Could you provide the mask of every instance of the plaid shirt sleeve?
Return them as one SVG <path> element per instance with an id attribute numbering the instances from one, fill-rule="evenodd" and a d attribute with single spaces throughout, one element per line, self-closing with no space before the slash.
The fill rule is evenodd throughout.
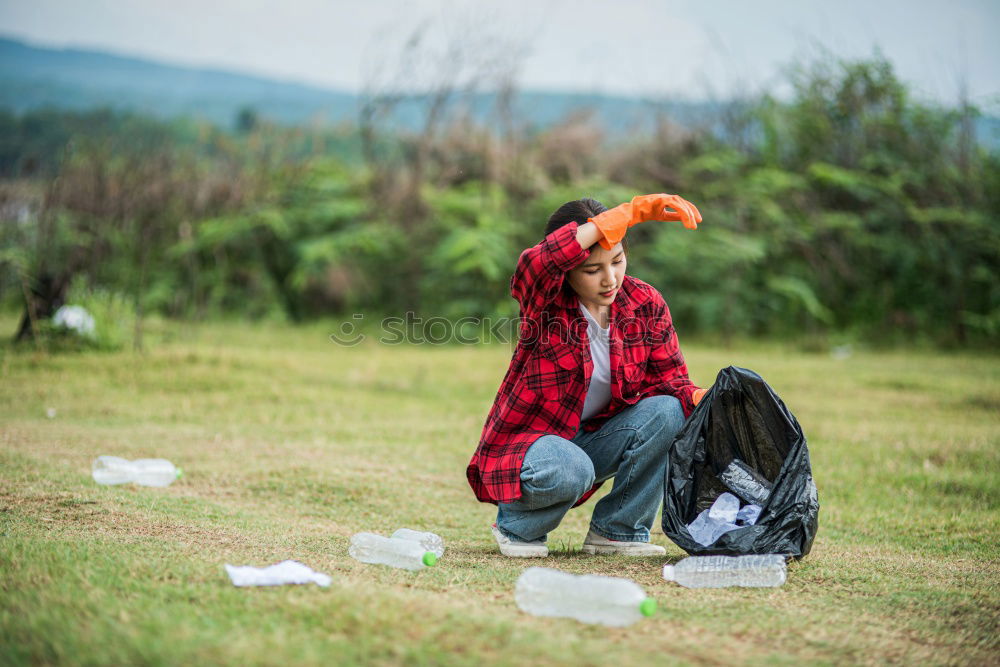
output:
<path id="1" fill-rule="evenodd" d="M 521 306 L 521 316 L 526 319 L 536 319 L 544 308 L 556 297 L 562 286 L 565 273 L 579 264 L 588 257 L 588 251 L 582 247 L 576 239 L 576 233 L 579 226 L 577 222 L 571 222 L 554 231 L 536 245 L 523 251 L 518 260 L 516 269 L 511 279 L 511 294 Z"/>
<path id="2" fill-rule="evenodd" d="M 562 384 L 569 378 L 577 378 L 575 357 L 567 356 L 539 362 L 535 350 L 525 345 L 525 339 L 537 334 L 536 326 L 544 320 L 543 314 L 558 295 L 563 285 L 566 272 L 584 260 L 589 254 L 576 240 L 577 223 L 571 222 L 554 231 L 538 244 L 522 252 L 511 280 L 511 293 L 521 306 L 521 338 L 483 428 L 479 444 L 467 468 L 468 480 L 478 499 L 485 502 L 512 502 L 521 496 L 520 477 L 524 455 L 533 442 L 542 435 L 555 434 L 571 437 L 574 431 L 570 408 L 583 388 L 570 390 Z M 537 363 L 548 364 L 549 373 L 529 373 L 526 366 L 533 357 Z M 557 400 L 546 400 L 546 394 L 559 394 Z"/>
<path id="3" fill-rule="evenodd" d="M 698 388 L 689 378 L 686 365 L 668 307 L 665 301 L 659 299 L 658 313 L 656 317 L 656 328 L 651 338 L 650 351 L 646 368 L 645 386 L 642 396 L 668 395 L 673 396 L 680 400 L 685 416 L 689 416 L 694 409 L 693 394 Z"/>

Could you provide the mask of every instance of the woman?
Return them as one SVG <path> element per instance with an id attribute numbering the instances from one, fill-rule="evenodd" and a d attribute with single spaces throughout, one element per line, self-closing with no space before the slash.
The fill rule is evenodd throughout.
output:
<path id="1" fill-rule="evenodd" d="M 691 383 L 665 301 L 655 288 L 626 274 L 626 255 L 623 241 L 627 228 L 645 221 L 680 221 L 693 230 L 702 217 L 695 206 L 674 194 L 643 195 L 610 210 L 591 198 L 566 203 L 550 217 L 543 241 L 521 253 L 511 283 L 511 293 L 521 306 L 521 334 L 515 353 L 485 423 L 480 441 L 466 472 L 478 500 L 498 504 L 493 533 L 503 555 L 517 557 L 547 557 L 546 537 L 570 508 L 583 503 L 607 478 L 616 478 L 612 490 L 595 505 L 583 552 L 664 555 L 664 548 L 649 543 L 650 530 L 663 495 L 663 476 L 667 447 L 705 391 Z"/>

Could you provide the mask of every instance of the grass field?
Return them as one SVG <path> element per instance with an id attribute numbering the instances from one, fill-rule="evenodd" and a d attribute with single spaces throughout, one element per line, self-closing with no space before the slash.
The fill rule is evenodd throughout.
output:
<path id="1" fill-rule="evenodd" d="M 496 510 L 475 500 L 463 474 L 511 353 L 510 347 L 334 345 L 327 340 L 333 325 L 300 328 L 159 323 L 148 352 L 51 354 L 5 347 L 0 362 L 0 661 L 4 664 L 337 664 L 366 663 L 527 664 L 1000 663 L 1000 356 L 858 351 L 844 360 L 761 343 L 724 349 L 684 345 L 693 379 L 707 387 L 719 368 L 733 364 L 755 369 L 781 394 L 806 430 L 821 506 L 819 532 L 810 556 L 790 565 L 788 582 L 779 589 L 687 590 L 661 580 L 662 558 L 590 557 L 579 552 L 594 501 L 574 510 L 550 537 L 551 557 L 529 563 L 500 557 L 488 529 Z M 657 616 L 622 630 L 527 616 L 513 604 L 513 582 L 528 564 L 631 577 L 659 601 Z M 448 550 L 437 567 L 413 573 L 357 563 L 346 555 L 350 535 L 364 529 L 386 534 L 401 526 L 432 530 L 445 538 Z M 97 486 L 90 477 L 90 462 L 99 454 L 168 458 L 185 469 L 184 477 L 167 489 Z M 333 577 L 333 585 L 237 590 L 226 577 L 223 563 L 265 566 L 291 557 Z M 671 563 L 684 556 L 657 527 L 653 540 L 667 547 Z"/>

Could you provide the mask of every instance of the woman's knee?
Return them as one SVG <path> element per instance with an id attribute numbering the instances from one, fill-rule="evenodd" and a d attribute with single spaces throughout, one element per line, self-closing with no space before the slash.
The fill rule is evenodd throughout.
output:
<path id="1" fill-rule="evenodd" d="M 679 399 L 673 396 L 665 395 L 658 395 L 641 399 L 640 404 L 649 414 L 649 418 L 654 421 L 663 422 L 683 422 L 685 418 L 682 405 Z"/>
<path id="2" fill-rule="evenodd" d="M 580 497 L 593 486 L 595 479 L 593 463 L 584 451 L 571 441 L 557 436 L 547 435 L 536 440 L 529 448 L 522 466 L 522 490 L 542 500 L 551 500 L 550 504 Z"/>
<path id="3" fill-rule="evenodd" d="M 679 400 L 673 396 L 663 395 L 658 395 L 645 398 L 639 403 L 647 417 L 641 431 L 660 441 L 665 440 L 672 441 L 673 435 L 679 431 L 685 422 L 685 418 L 682 406 Z"/>

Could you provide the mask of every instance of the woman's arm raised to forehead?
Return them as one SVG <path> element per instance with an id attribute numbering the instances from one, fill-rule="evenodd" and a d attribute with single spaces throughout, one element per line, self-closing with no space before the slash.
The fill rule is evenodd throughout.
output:
<path id="1" fill-rule="evenodd" d="M 580 224 L 571 222 L 553 231 L 539 243 L 521 253 L 511 280 L 511 295 L 520 303 L 523 319 L 534 319 L 554 299 L 562 285 L 566 272 L 584 261 L 588 255 L 587 249 L 600 237 L 600 231 L 591 223 Z"/>
<path id="2" fill-rule="evenodd" d="M 576 235 L 576 239 L 584 249 L 588 249 L 593 245 L 603 238 L 603 234 L 599 228 L 591 222 L 586 223 L 578 226 Z"/>

